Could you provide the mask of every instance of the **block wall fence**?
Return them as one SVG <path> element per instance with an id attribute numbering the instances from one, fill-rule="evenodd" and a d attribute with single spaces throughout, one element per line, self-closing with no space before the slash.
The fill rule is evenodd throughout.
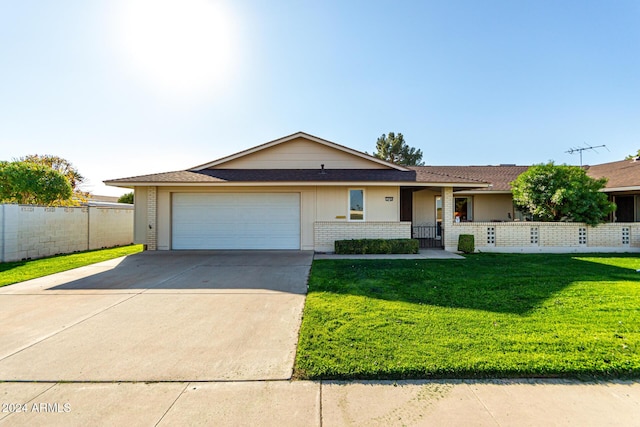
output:
<path id="1" fill-rule="evenodd" d="M 40 258 L 48 256 L 131 244 L 133 241 L 134 207 L 50 207 L 4 204 L 0 208 L 0 262 L 6 262 Z"/>
<path id="2" fill-rule="evenodd" d="M 474 235 L 476 251 L 486 252 L 525 253 L 576 252 L 640 252 L 640 223 L 606 223 L 594 227 L 581 223 L 516 222 L 472 222 L 448 224 L 445 229 L 445 249 L 449 251 L 457 251 L 458 237 L 461 233 Z"/>

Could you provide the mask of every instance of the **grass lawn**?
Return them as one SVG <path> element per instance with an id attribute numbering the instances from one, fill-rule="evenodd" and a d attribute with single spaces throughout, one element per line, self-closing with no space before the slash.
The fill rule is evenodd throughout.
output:
<path id="1" fill-rule="evenodd" d="M 131 245 L 127 246 L 63 255 L 40 259 L 16 262 L 0 263 L 0 287 L 48 275 L 99 262 L 135 253 L 142 251 L 142 245 Z"/>
<path id="2" fill-rule="evenodd" d="M 545 377 L 610 378 L 640 377 L 640 272 L 640 257 L 628 254 L 576 255 L 473 254 L 462 260 L 317 260 L 313 264 L 295 364 L 295 378 L 356 379 L 525 377 Z"/>

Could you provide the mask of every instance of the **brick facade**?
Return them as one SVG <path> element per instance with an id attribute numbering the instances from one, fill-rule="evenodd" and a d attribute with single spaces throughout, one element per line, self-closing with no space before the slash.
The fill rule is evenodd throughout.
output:
<path id="1" fill-rule="evenodd" d="M 322 252 L 334 252 L 334 243 L 336 240 L 359 239 L 386 239 L 411 238 L 411 222 L 354 222 L 320 221 L 314 223 L 314 231 L 315 251 Z"/>
<path id="2" fill-rule="evenodd" d="M 147 192 L 147 232 L 146 249 L 149 250 L 153 250 L 153 251 L 157 249 L 157 187 L 148 187 Z"/>

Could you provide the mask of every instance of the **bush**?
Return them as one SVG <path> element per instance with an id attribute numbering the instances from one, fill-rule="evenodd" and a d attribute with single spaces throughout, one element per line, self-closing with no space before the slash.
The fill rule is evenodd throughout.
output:
<path id="1" fill-rule="evenodd" d="M 417 254 L 419 251 L 419 244 L 417 240 L 413 239 L 360 239 L 356 240 L 343 240 L 335 241 L 335 254 Z"/>
<path id="2" fill-rule="evenodd" d="M 134 203 L 134 194 L 133 192 L 129 192 L 119 197 L 118 202 L 119 203 L 135 204 Z"/>
<path id="3" fill-rule="evenodd" d="M 458 241 L 458 251 L 465 253 L 474 253 L 475 249 L 474 235 L 466 234 L 460 234 Z"/>

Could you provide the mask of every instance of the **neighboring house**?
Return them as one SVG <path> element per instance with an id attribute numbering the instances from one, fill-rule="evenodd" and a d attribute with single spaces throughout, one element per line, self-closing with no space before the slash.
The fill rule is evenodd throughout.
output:
<path id="1" fill-rule="evenodd" d="M 631 160 L 626 160 L 584 167 L 589 175 L 594 178 L 599 178 L 604 177 L 608 179 L 606 187 L 604 190 L 609 196 L 611 201 L 615 202 L 617 206 L 617 210 L 612 217 L 612 222 L 640 222 L 640 158 L 635 158 Z"/>
<path id="2" fill-rule="evenodd" d="M 408 167 L 396 165 L 332 142 L 301 132 L 186 170 L 110 180 L 105 184 L 135 189 L 135 242 L 146 244 L 149 250 L 194 249 L 292 249 L 334 251 L 334 240 L 360 238 L 420 238 L 422 243 L 443 246 L 448 250 L 456 250 L 457 236 L 465 223 L 512 222 L 520 217 L 513 208 L 509 183 L 525 170 L 527 166 L 424 166 Z"/>

